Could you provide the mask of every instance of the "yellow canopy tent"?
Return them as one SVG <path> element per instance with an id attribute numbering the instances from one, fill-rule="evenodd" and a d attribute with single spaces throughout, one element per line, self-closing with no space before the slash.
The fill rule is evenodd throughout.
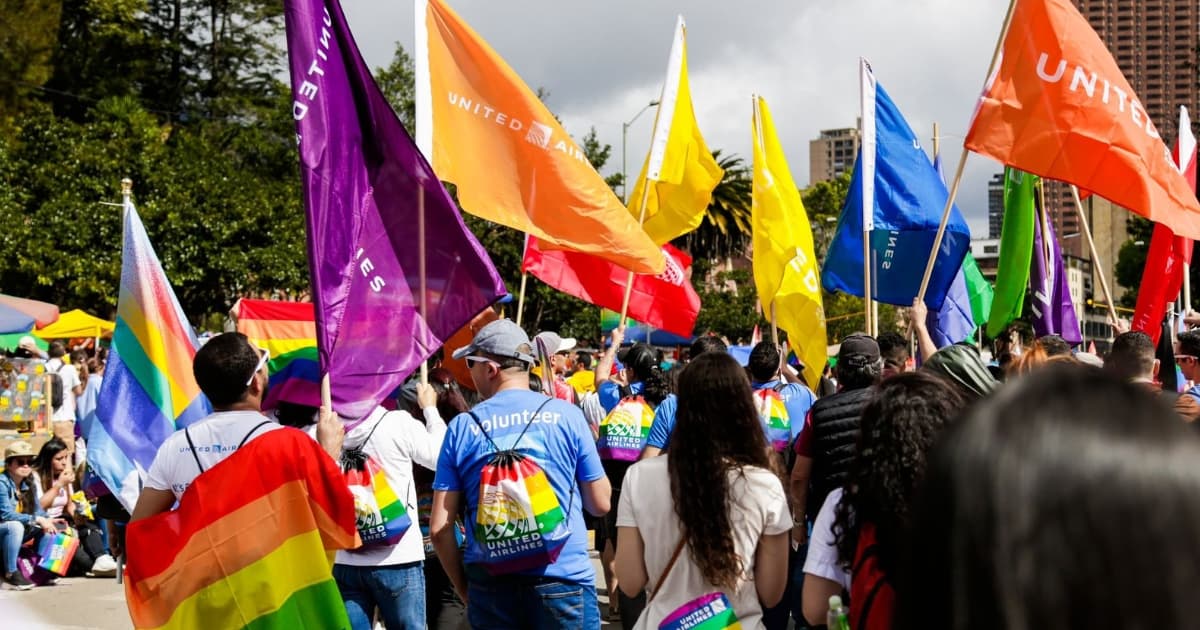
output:
<path id="1" fill-rule="evenodd" d="M 91 315 L 79 309 L 75 309 L 61 314 L 57 321 L 45 327 L 33 331 L 34 335 L 43 339 L 99 338 L 107 332 L 114 331 L 115 323 Z"/>

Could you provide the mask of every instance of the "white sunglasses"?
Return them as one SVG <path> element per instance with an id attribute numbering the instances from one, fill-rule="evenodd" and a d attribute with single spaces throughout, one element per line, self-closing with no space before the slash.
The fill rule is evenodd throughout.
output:
<path id="1" fill-rule="evenodd" d="M 250 375 L 246 382 L 246 386 L 249 387 L 253 382 L 256 375 L 270 359 L 270 355 L 267 349 L 263 348 L 259 360 Z"/>

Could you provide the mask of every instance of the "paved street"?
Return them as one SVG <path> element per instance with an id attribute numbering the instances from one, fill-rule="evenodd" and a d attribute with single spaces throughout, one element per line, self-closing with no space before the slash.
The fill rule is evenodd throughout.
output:
<path id="1" fill-rule="evenodd" d="M 123 587 L 113 579 L 62 578 L 56 586 L 40 587 L 24 592 L 0 589 L 0 627 L 26 630 L 54 629 L 59 630 L 129 630 L 131 625 L 124 601 Z M 602 611 L 607 607 L 607 598 L 601 588 L 600 605 Z M 604 624 L 604 630 L 618 630 L 620 624 Z M 594 560 L 598 575 L 600 565 Z"/>

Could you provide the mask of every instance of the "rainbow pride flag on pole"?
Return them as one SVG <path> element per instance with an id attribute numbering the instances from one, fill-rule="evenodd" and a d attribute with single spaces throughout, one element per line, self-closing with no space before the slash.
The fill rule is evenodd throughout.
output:
<path id="1" fill-rule="evenodd" d="M 237 331 L 246 335 L 252 343 L 270 352 L 268 394 L 262 405 L 263 410 L 275 408 L 280 401 L 318 407 L 320 403 L 320 377 L 314 308 L 312 303 L 246 299 L 240 299 L 231 313 L 236 321 Z"/>
<path id="2" fill-rule="evenodd" d="M 354 501 L 337 465 L 315 441 L 299 430 L 287 429 L 265 432 L 198 477 L 181 497 L 178 509 L 130 524 L 127 531 L 128 562 L 125 574 L 125 596 L 135 628 L 194 630 L 210 628 L 295 628 L 348 629 L 350 625 L 326 555 L 329 551 L 357 547 Z"/>
<path id="3" fill-rule="evenodd" d="M 110 354 L 96 408 L 96 417 L 108 439 L 104 443 L 108 452 L 89 452 L 89 462 L 95 465 L 96 473 L 128 509 L 132 510 L 130 499 L 137 500 L 139 478 L 150 467 L 159 446 L 174 431 L 206 416 L 211 408 L 194 380 L 191 363 L 199 344 L 179 305 L 134 205 L 127 196 L 124 207 L 122 266 L 116 324 Z M 110 463 L 119 461 L 123 464 L 114 468 Z M 138 475 L 128 474 L 131 467 Z"/>

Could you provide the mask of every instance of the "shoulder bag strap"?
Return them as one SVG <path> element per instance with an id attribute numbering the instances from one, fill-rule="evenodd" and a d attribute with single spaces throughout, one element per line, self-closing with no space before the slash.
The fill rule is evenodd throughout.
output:
<path id="1" fill-rule="evenodd" d="M 238 445 L 239 450 L 253 435 L 259 429 L 264 426 L 274 422 L 270 420 L 264 420 L 251 429 L 245 436 Z"/>
<path id="2" fill-rule="evenodd" d="M 205 470 L 198 457 L 194 444 L 190 435 L 190 427 L 185 429 L 185 437 L 187 441 L 198 469 L 202 475 L 205 471 Z"/>
<path id="3" fill-rule="evenodd" d="M 681 537 L 668 563 L 660 577 L 656 582 L 654 591 L 650 593 L 649 597 L 647 601 L 647 606 L 653 601 L 658 592 L 662 590 L 662 586 L 676 563 L 681 553 L 686 545 L 686 539 L 681 532 Z"/>

